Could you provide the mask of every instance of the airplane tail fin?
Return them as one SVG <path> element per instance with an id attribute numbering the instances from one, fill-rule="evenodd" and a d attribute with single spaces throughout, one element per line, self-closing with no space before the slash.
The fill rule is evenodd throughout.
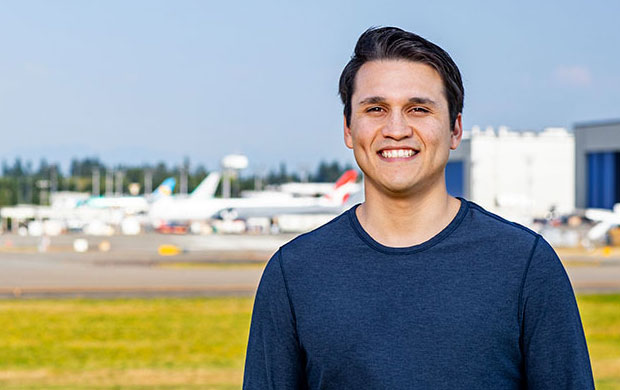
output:
<path id="1" fill-rule="evenodd" d="M 213 171 L 190 193 L 190 198 L 204 199 L 213 198 L 215 194 L 217 188 L 221 177 L 220 173 Z"/>
<path id="2" fill-rule="evenodd" d="M 355 185 L 358 175 L 357 171 L 352 169 L 348 170 L 341 175 L 336 182 L 331 192 L 325 195 L 325 198 L 334 203 L 342 205 L 346 202 L 350 195 L 357 188 L 356 183 Z"/>
<path id="3" fill-rule="evenodd" d="M 176 183 L 176 179 L 172 177 L 168 177 L 170 178 L 167 178 L 156 188 L 152 194 L 153 197 L 157 198 L 165 196 L 169 196 L 173 193 Z"/>

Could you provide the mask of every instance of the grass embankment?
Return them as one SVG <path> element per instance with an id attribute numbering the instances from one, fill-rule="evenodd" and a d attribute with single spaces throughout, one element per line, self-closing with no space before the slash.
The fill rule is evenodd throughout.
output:
<path id="1" fill-rule="evenodd" d="M 252 302 L 252 298 L 219 298 L 215 299 L 147 299 L 112 300 L 32 300 L 0 301 L 0 388 L 8 390 L 41 389 L 165 389 L 169 390 L 202 389 L 240 389 Z"/>
<path id="2" fill-rule="evenodd" d="M 577 297 L 588 344 L 597 389 L 602 390 L 620 389 L 620 295 L 585 295 Z"/>
<path id="3" fill-rule="evenodd" d="M 241 387 L 243 364 L 252 304 L 252 298 L 204 298 L 198 299 L 65 300 L 24 300 L 0 301 L 0 388 L 8 390 L 75 390 L 80 389 L 115 390 L 152 390 L 237 389 Z M 578 297 L 589 346 L 598 389 L 620 389 L 620 295 L 592 296 Z"/>

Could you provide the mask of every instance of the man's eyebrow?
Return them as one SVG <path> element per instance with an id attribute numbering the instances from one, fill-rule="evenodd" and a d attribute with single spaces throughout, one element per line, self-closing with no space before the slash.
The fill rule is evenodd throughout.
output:
<path id="1" fill-rule="evenodd" d="M 413 97 L 408 100 L 409 103 L 418 104 L 431 105 L 435 106 L 436 102 L 430 98 L 420 97 Z M 360 101 L 358 105 L 372 104 L 376 104 L 385 102 L 387 100 L 381 96 L 371 96 Z"/>
<path id="2" fill-rule="evenodd" d="M 435 106 L 436 104 L 436 102 L 431 99 L 423 97 L 413 97 L 409 99 L 409 103 L 418 104 L 431 105 Z"/>
<path id="3" fill-rule="evenodd" d="M 384 97 L 378 96 L 373 96 L 364 99 L 359 102 L 360 105 L 371 104 L 375 104 L 385 102 L 386 99 Z"/>

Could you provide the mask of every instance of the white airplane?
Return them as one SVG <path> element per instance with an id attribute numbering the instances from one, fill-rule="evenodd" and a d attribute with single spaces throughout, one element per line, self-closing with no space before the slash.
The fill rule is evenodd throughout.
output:
<path id="1" fill-rule="evenodd" d="M 92 197 L 84 201 L 81 205 L 93 208 L 102 209 L 119 209 L 123 210 L 128 214 L 132 214 L 147 213 L 152 205 L 163 199 L 172 198 L 180 198 L 182 195 L 172 195 L 177 181 L 171 177 L 164 180 L 161 185 L 157 187 L 151 195 L 143 196 L 108 196 Z M 213 197 L 220 179 L 220 173 L 216 172 L 211 172 L 188 196 L 182 198 L 191 199 L 208 199 Z"/>
<path id="2" fill-rule="evenodd" d="M 268 185 L 264 191 L 258 191 L 246 190 L 241 192 L 241 197 L 246 198 L 271 197 L 287 198 L 300 197 L 317 197 L 329 194 L 333 191 L 334 183 L 311 182 L 307 183 L 302 183 L 293 182 L 277 185 Z M 351 193 L 357 192 L 362 189 L 361 184 L 349 183 Z"/>
<path id="3" fill-rule="evenodd" d="M 160 184 L 151 195 L 131 196 L 97 196 L 91 197 L 78 204 L 78 207 L 88 207 L 96 209 L 118 209 L 123 210 L 128 214 L 146 213 L 148 211 L 150 202 L 156 201 L 158 199 L 170 196 L 172 193 L 176 184 L 176 180 L 170 176 Z"/>
<path id="4" fill-rule="evenodd" d="M 158 228 L 166 224 L 178 223 L 183 224 L 199 221 L 205 221 L 212 218 L 225 217 L 232 219 L 239 218 L 243 219 L 251 217 L 271 217 L 283 214 L 291 214 L 340 213 L 353 190 L 359 190 L 359 185 L 356 184 L 357 174 L 356 170 L 349 170 L 342 175 L 333 186 L 332 192 L 320 197 L 262 196 L 246 198 L 220 198 L 204 199 L 188 198 L 184 199 L 164 198 L 153 204 L 149 212 L 149 219 L 154 227 Z"/>
<path id="5" fill-rule="evenodd" d="M 589 219 L 597 222 L 588 232 L 586 236 L 590 242 L 600 242 L 604 240 L 607 233 L 612 227 L 620 225 L 620 203 L 616 203 L 613 208 L 613 212 L 607 209 L 598 209 L 594 208 L 585 210 L 585 216 Z"/>
<path id="6" fill-rule="evenodd" d="M 295 196 L 311 196 L 324 195 L 332 191 L 333 183 L 287 183 L 281 184 L 278 188 L 282 193 L 286 193 Z"/>

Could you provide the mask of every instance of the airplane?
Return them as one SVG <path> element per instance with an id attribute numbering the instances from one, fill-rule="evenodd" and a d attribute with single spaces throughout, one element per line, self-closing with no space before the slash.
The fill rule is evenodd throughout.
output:
<path id="1" fill-rule="evenodd" d="M 334 187 L 334 183 L 312 182 L 290 182 L 277 185 L 267 185 L 265 190 L 261 191 L 247 190 L 241 191 L 241 198 L 248 198 L 271 197 L 277 197 L 280 199 L 284 199 L 296 197 L 317 197 L 326 195 L 332 192 Z M 361 185 L 353 183 L 349 183 L 350 189 L 350 193 L 355 193 L 361 189 Z M 340 180 L 347 180 L 347 175 L 342 175 Z"/>
<path id="2" fill-rule="evenodd" d="M 149 195 L 127 196 L 93 196 L 79 203 L 77 207 L 88 207 L 98 209 L 122 209 L 128 214 L 147 213 L 150 203 L 163 197 L 167 197 L 171 195 L 176 184 L 176 180 L 172 177 L 168 177 Z"/>
<path id="3" fill-rule="evenodd" d="M 276 196 L 303 197 L 321 196 L 329 193 L 333 190 L 334 183 L 320 182 L 292 182 L 288 183 L 284 183 L 279 185 L 267 185 L 267 191 L 241 191 L 241 197 L 271 196 L 272 194 Z"/>
<path id="4" fill-rule="evenodd" d="M 613 207 L 613 211 L 606 209 L 591 208 L 585 211 L 585 216 L 589 219 L 597 222 L 588 232 L 586 236 L 590 242 L 600 242 L 605 240 L 607 232 L 613 227 L 620 225 L 620 203 L 616 203 Z"/>
<path id="5" fill-rule="evenodd" d="M 172 177 L 165 179 L 155 190 L 152 194 L 144 196 L 106 196 L 92 197 L 80 203 L 80 205 L 88 206 L 94 208 L 113 208 L 124 209 L 131 213 L 147 212 L 151 204 L 165 198 L 185 198 L 208 199 L 214 197 L 221 176 L 219 172 L 212 172 L 187 196 L 176 194 L 172 194 L 176 184 L 176 180 Z"/>
<path id="6" fill-rule="evenodd" d="M 221 198 L 203 199 L 189 198 L 185 199 L 163 198 L 153 204 L 149 212 L 149 218 L 154 227 L 158 228 L 167 224 L 180 224 L 206 220 L 219 217 L 230 219 L 246 219 L 252 217 L 272 217 L 283 214 L 316 214 L 320 213 L 327 214 L 331 213 L 336 214 L 342 212 L 344 206 L 351 193 L 359 190 L 359 185 L 355 183 L 358 175 L 355 170 L 348 170 L 334 184 L 331 192 L 321 197 L 262 196 L 243 198 Z"/>

